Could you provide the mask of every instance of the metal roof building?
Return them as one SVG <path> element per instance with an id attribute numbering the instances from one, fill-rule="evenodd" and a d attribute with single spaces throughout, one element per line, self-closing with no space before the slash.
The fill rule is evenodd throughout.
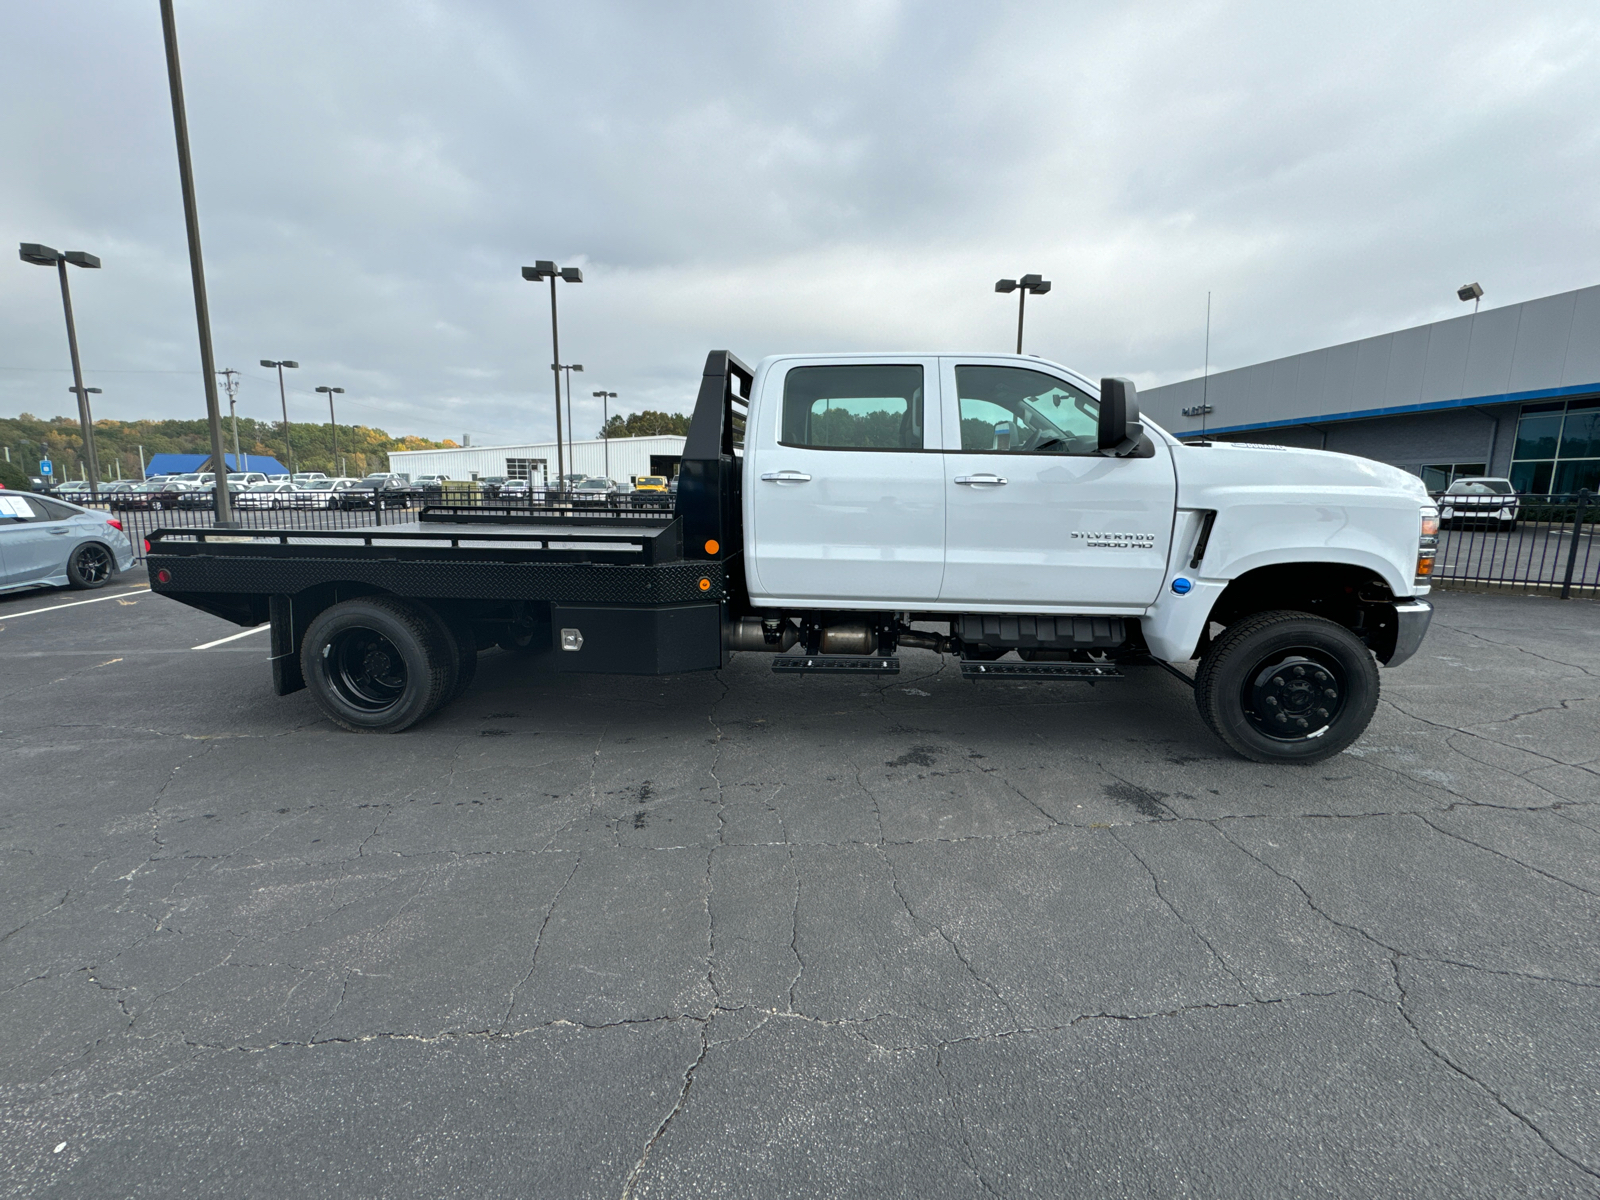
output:
<path id="1" fill-rule="evenodd" d="M 156 453 L 151 456 L 145 467 L 146 476 L 192 473 L 211 470 L 211 454 Z M 224 458 L 230 471 L 242 470 L 270 474 L 288 474 L 288 469 L 271 456 L 243 454 L 241 466 L 232 453 L 225 453 Z"/>
<path id="2" fill-rule="evenodd" d="M 390 470 L 413 477 L 441 474 L 453 479 L 501 476 L 547 482 L 556 474 L 556 443 L 389 452 Z M 581 440 L 566 444 L 567 472 L 609 477 L 622 482 L 645 474 L 674 475 L 686 440 L 681 436 L 664 435 L 647 437 Z"/>
<path id="3" fill-rule="evenodd" d="M 1143 411 L 1180 438 L 1207 436 L 1347 452 L 1404 467 L 1440 490 L 1454 477 L 1479 474 L 1507 476 L 1524 492 L 1600 490 L 1600 285 L 1493 309 L 1146 390 L 1139 395 Z"/>

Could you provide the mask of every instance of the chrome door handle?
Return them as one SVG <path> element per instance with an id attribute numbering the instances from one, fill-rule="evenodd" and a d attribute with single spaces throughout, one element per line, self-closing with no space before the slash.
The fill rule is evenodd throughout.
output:
<path id="1" fill-rule="evenodd" d="M 995 486 L 1004 485 L 1008 482 L 1006 478 L 990 474 L 982 474 L 969 476 L 958 476 L 954 478 L 954 483 L 964 485 Z"/>
<path id="2" fill-rule="evenodd" d="M 764 481 L 777 482 L 808 482 L 812 479 L 810 475 L 802 472 L 790 470 L 782 470 L 762 474 L 760 478 Z"/>

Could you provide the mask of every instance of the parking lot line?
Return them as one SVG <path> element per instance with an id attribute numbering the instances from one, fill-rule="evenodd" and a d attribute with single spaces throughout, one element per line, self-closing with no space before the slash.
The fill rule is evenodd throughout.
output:
<path id="1" fill-rule="evenodd" d="M 270 624 L 263 624 L 245 630 L 239 633 L 211 641 L 191 648 L 193 650 L 206 650 L 233 641 L 270 628 Z"/>
<path id="2" fill-rule="evenodd" d="M 145 585 L 127 591 L 80 601 L 57 605 L 16 613 L 0 613 L 0 619 L 7 620 L 59 610 L 124 597 L 135 592 L 149 591 L 149 586 Z"/>

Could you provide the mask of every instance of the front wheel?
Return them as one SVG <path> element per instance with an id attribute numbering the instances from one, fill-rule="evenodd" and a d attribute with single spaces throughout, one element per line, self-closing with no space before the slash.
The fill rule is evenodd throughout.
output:
<path id="1" fill-rule="evenodd" d="M 1364 732 L 1376 708 L 1379 692 L 1378 668 L 1368 648 L 1342 625 L 1301 612 L 1276 610 L 1247 617 L 1225 630 L 1202 660 L 1195 681 L 1195 696 L 1202 718 L 1218 737 L 1241 755 L 1259 762 L 1317 762 L 1347 748 Z"/>
<path id="2" fill-rule="evenodd" d="M 317 616 L 307 630 L 301 650 L 302 674 L 315 701 L 332 722 L 356 732 L 400 732 L 429 714 L 445 700 L 454 683 L 453 662 L 433 620 L 406 603 L 386 597 L 369 597 L 337 603 Z"/>

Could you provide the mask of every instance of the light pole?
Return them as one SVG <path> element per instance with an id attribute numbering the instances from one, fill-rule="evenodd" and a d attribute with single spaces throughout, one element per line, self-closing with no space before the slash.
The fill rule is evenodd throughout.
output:
<path id="1" fill-rule="evenodd" d="M 567 456 L 568 466 L 572 468 L 571 473 L 576 474 L 575 468 L 573 444 L 575 440 L 575 427 L 573 423 L 571 409 L 571 375 L 573 371 L 581 372 L 585 369 L 582 364 L 561 364 L 561 370 L 566 371 L 566 422 Z"/>
<path id="2" fill-rule="evenodd" d="M 224 387 L 229 399 L 231 424 L 235 455 L 234 469 L 243 472 L 246 468 L 241 454 L 237 420 L 236 399 L 239 372 L 232 368 L 224 368 L 217 373 L 224 377 Z"/>
<path id="3" fill-rule="evenodd" d="M 21 260 L 37 265 L 58 267 L 74 380 L 71 390 L 77 396 L 80 421 L 89 476 L 91 500 L 98 500 L 98 462 L 94 440 L 92 416 L 88 399 L 91 390 L 84 388 L 70 295 L 67 267 L 69 263 L 76 266 L 93 269 L 99 269 L 102 263 L 96 256 L 80 251 L 59 252 L 45 245 L 22 243 L 19 250 Z"/>
<path id="4" fill-rule="evenodd" d="M 593 397 L 602 399 L 603 422 L 602 423 L 601 436 L 604 443 L 605 459 L 605 474 L 609 480 L 609 435 L 607 430 L 608 420 L 608 399 L 617 398 L 617 393 L 600 390 L 592 393 Z"/>
<path id="5" fill-rule="evenodd" d="M 558 333 L 556 283 L 557 278 L 570 283 L 581 283 L 583 279 L 581 270 L 575 267 L 559 268 L 551 260 L 537 260 L 533 267 L 522 267 L 521 272 L 524 280 L 536 282 L 548 279 L 550 283 L 552 329 L 552 368 L 555 382 L 557 451 L 558 455 L 558 485 L 564 487 L 565 464 L 562 449 L 561 374 Z"/>
<path id="6" fill-rule="evenodd" d="M 87 441 L 84 459 L 85 468 L 89 473 L 92 499 L 98 496 L 93 487 L 98 481 L 98 469 L 97 453 Z M 81 405 L 87 410 L 89 403 L 87 396 L 102 394 L 102 389 L 95 387 L 86 387 L 81 389 L 74 387 L 69 387 L 69 392 L 79 393 Z"/>
<path id="7" fill-rule="evenodd" d="M 1002 279 L 995 284 L 995 291 L 999 293 L 1019 292 L 1019 311 L 1016 353 L 1021 355 L 1023 344 L 1023 331 L 1026 294 L 1042 295 L 1048 293 L 1052 283 L 1035 273 L 1021 276 L 1020 280 Z"/>
<path id="8" fill-rule="evenodd" d="M 230 495 L 225 483 L 226 467 L 199 226 L 174 13 L 172 0 L 160 0 L 160 4 L 180 178 L 180 187 L 183 201 L 204 386 L 213 462 L 218 468 L 219 485 L 214 490 L 216 523 L 225 526 L 234 525 Z"/>
<path id="9" fill-rule="evenodd" d="M 291 477 L 295 472 L 295 468 L 286 403 L 286 395 L 283 374 L 283 368 L 298 369 L 298 363 L 290 360 L 260 360 L 260 366 L 277 369 L 280 386 L 280 398 L 282 406 L 286 454 Z"/>
<path id="10" fill-rule="evenodd" d="M 338 467 L 337 439 L 337 427 L 334 412 L 334 402 L 333 398 L 335 394 L 343 394 L 344 389 L 340 387 L 317 386 L 314 391 L 327 394 L 330 407 L 330 424 L 332 431 L 333 462 L 336 476 L 344 474 Z"/>

